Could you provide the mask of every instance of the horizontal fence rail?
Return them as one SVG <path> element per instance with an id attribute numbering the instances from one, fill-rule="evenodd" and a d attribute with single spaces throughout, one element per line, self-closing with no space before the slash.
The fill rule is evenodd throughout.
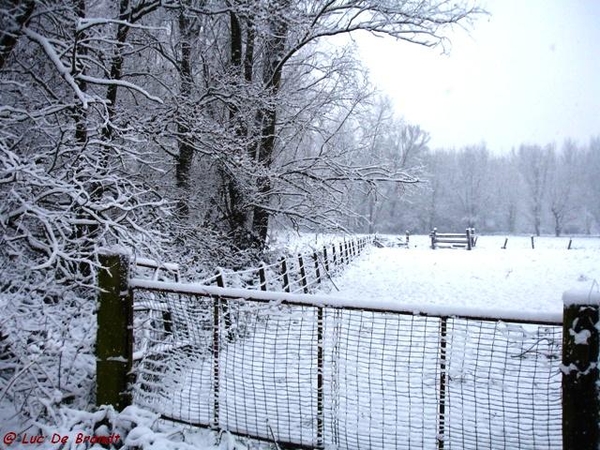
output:
<path id="1" fill-rule="evenodd" d="M 496 318 L 485 317 L 482 311 L 444 307 L 428 308 L 346 301 L 325 296 L 314 296 L 132 279 L 130 283 L 136 310 L 134 321 L 136 376 L 133 400 L 169 419 L 193 425 L 224 429 L 237 434 L 305 448 L 378 449 L 405 449 L 561 448 L 561 315 L 496 314 Z"/>

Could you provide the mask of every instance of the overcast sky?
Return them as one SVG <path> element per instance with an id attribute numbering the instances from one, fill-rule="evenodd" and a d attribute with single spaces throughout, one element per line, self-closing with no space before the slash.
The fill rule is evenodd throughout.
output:
<path id="1" fill-rule="evenodd" d="M 485 142 L 493 153 L 505 152 L 522 143 L 546 144 L 554 141 L 560 146 L 567 136 L 585 145 L 591 136 L 600 136 L 600 0 L 482 0 L 481 4 L 491 15 L 479 18 L 469 33 L 459 30 L 450 34 L 452 44 L 447 55 L 441 54 L 442 49 L 430 49 L 386 39 L 367 36 L 358 40 L 360 53 L 371 74 L 372 82 L 393 99 L 398 113 L 411 123 L 419 124 L 431 134 L 431 147 L 455 148 Z"/>

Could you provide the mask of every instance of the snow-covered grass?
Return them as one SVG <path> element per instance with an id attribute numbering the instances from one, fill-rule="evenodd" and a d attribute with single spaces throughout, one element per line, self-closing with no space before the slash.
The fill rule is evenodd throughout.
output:
<path id="1" fill-rule="evenodd" d="M 423 305 L 425 310 L 436 310 L 435 305 L 454 310 L 507 312 L 511 317 L 559 317 L 562 309 L 562 293 L 573 288 L 597 291 L 600 277 L 600 238 L 576 238 L 568 251 L 569 238 L 535 238 L 536 249 L 532 249 L 530 236 L 510 237 L 506 249 L 501 249 L 506 239 L 502 236 L 480 236 L 475 250 L 453 249 L 430 249 L 428 236 L 412 236 L 409 247 L 372 248 L 349 266 L 328 290 L 330 294 L 351 303 L 381 305 L 397 304 Z M 524 328 L 501 324 L 489 325 L 491 334 L 482 341 L 475 328 L 467 333 L 467 324 L 459 321 L 452 326 L 459 330 L 453 341 L 453 356 L 449 358 L 447 369 L 458 384 L 448 383 L 448 393 L 456 404 L 462 402 L 463 392 L 469 392 L 475 370 L 482 371 L 473 388 L 472 396 L 481 391 L 487 396 L 482 380 L 493 375 L 494 380 L 506 380 L 506 389 L 501 389 L 499 394 L 505 399 L 514 394 L 513 405 L 534 393 L 543 401 L 559 406 L 560 383 L 554 339 L 547 336 L 541 339 L 534 327 Z M 373 374 L 355 369 L 365 364 L 364 355 L 388 353 L 381 368 L 382 373 L 398 373 L 398 368 L 415 356 L 420 362 L 423 357 L 418 350 L 423 342 L 411 341 L 413 327 L 394 331 L 396 319 L 385 319 L 383 325 L 378 322 L 388 316 L 375 316 L 367 321 L 358 311 L 347 316 L 346 337 L 337 344 L 348 360 L 338 364 L 347 390 L 336 407 L 346 410 L 343 417 L 350 422 L 345 429 L 357 431 L 352 422 L 365 401 L 386 405 L 390 397 L 373 397 L 373 384 L 364 384 Z M 314 338 L 315 318 L 283 314 L 276 308 L 264 320 L 256 320 L 253 333 L 222 351 L 226 362 L 229 352 L 239 352 L 239 356 L 230 360 L 242 363 L 223 371 L 221 383 L 242 383 L 228 392 L 238 393 L 222 404 L 224 411 L 231 410 L 227 415 L 241 415 L 231 423 L 243 423 L 246 408 L 256 412 L 256 405 L 249 400 L 265 393 L 242 393 L 248 385 L 258 390 L 273 373 L 287 373 L 291 368 L 280 358 L 263 362 L 261 354 L 282 355 L 278 347 L 289 341 L 311 343 Z M 193 398 L 201 398 L 199 387 L 192 387 L 185 376 L 179 380 L 171 378 L 172 385 L 163 400 L 176 409 L 181 407 L 174 398 L 178 390 L 194 392 Z M 276 379 L 270 391 L 276 405 L 288 405 L 288 391 L 276 383 L 293 383 L 299 373 L 293 371 Z M 417 339 L 431 339 L 431 375 L 435 375 L 435 365 L 439 339 L 437 322 L 432 322 L 432 329 Z M 393 424 L 399 425 L 395 415 L 406 410 L 385 411 L 391 427 L 387 431 L 378 429 L 385 421 L 374 416 L 368 428 L 393 437 Z M 489 415 L 488 433 L 508 440 L 504 422 L 497 424 Z M 210 363 L 206 361 L 189 362 L 188 371 L 208 370 L 205 387 L 210 386 Z M 520 386 L 524 380 L 542 386 L 551 378 L 551 394 L 537 393 L 537 388 Z M 478 347 L 489 338 L 492 347 L 509 348 L 512 353 L 492 357 L 491 349 Z M 293 384 L 293 392 L 302 391 L 301 399 L 309 399 L 315 391 L 309 382 L 303 389 Z M 435 423 L 436 404 L 432 403 L 428 418 L 420 417 L 430 425 Z M 473 420 L 481 420 L 485 412 L 468 409 L 465 414 Z M 296 361 L 296 370 L 308 363 L 314 372 L 314 357 Z M 356 342 L 365 331 L 369 340 L 369 348 L 363 348 Z M 520 377 L 521 364 L 529 374 L 542 370 L 538 376 Z M 519 426 L 516 417 L 510 416 L 508 426 Z M 514 444 L 522 443 L 519 433 L 513 435 Z M 536 357 L 541 354 L 551 355 L 540 363 Z M 371 368 L 380 364 L 375 360 L 365 365 Z M 548 349 L 538 348 L 541 342 L 548 342 Z M 282 411 L 282 417 L 288 417 L 293 411 Z M 397 347 L 401 338 L 407 340 L 403 346 Z M 392 347 L 383 346 L 392 337 Z M 266 405 L 261 411 L 276 411 Z M 306 320 L 306 326 L 298 325 L 301 318 Z M 381 385 L 381 393 L 387 392 L 387 386 Z M 365 419 L 361 419 L 359 428 L 365 426 Z M 375 330 L 381 335 L 373 341 Z M 508 370 L 507 363 L 518 365 Z M 369 393 L 366 397 L 363 391 L 367 385 Z M 408 356 L 402 354 L 403 347 L 409 352 Z M 543 333 L 557 333 L 548 328 Z M 509 381 L 514 375 L 519 382 Z M 271 417 L 272 424 L 280 417 Z M 364 398 L 357 403 L 360 392 Z M 284 364 L 275 368 L 271 363 Z M 543 429 L 539 438 L 545 439 Z M 531 353 L 532 359 L 523 358 Z M 260 423 L 270 418 L 266 415 Z M 460 347 L 460 339 L 466 342 Z M 199 416 L 195 420 L 206 421 Z M 495 373 L 488 372 L 493 366 Z M 437 385 L 434 379 L 432 389 Z"/>
<path id="2" fill-rule="evenodd" d="M 428 236 L 411 236 L 409 248 L 372 248 L 337 278 L 331 294 L 337 297 L 351 298 L 371 298 L 376 302 L 389 301 L 411 304 L 464 306 L 469 308 L 503 310 L 509 312 L 529 312 L 560 313 L 562 309 L 562 294 L 569 289 L 600 291 L 600 238 L 579 237 L 573 239 L 571 250 L 567 250 L 569 238 L 535 237 L 535 249 L 531 248 L 530 236 L 512 236 L 508 238 L 507 249 L 502 249 L 505 240 L 505 236 L 479 236 L 476 248 L 471 251 L 460 249 L 430 249 Z"/>
<path id="3" fill-rule="evenodd" d="M 569 238 L 535 237 L 535 249 L 531 248 L 530 236 L 509 237 L 506 250 L 501 248 L 505 241 L 505 236 L 480 236 L 476 247 L 472 252 L 461 249 L 430 249 L 428 236 L 411 236 L 409 247 L 371 248 L 348 266 L 327 290 L 323 293 L 351 301 L 360 299 L 362 305 L 366 300 L 378 304 L 396 303 L 401 304 L 439 306 L 483 310 L 507 311 L 512 316 L 521 314 L 530 317 L 539 313 L 559 315 L 562 310 L 562 293 L 568 290 L 598 292 L 600 277 L 600 238 L 575 237 L 568 251 Z M 101 429 L 96 435 L 117 431 L 128 437 L 126 444 L 149 448 L 213 450 L 274 447 L 252 442 L 243 442 L 226 434 L 219 437 L 209 431 L 184 429 L 176 426 L 166 426 L 157 420 L 157 415 L 138 408 L 131 408 L 120 414 L 105 409 L 88 413 L 66 409 L 56 410 L 58 426 L 41 430 L 43 435 L 50 436 L 54 433 L 69 437 L 70 443 L 74 443 L 78 432 L 90 433 L 101 422 L 111 424 L 108 430 Z M 292 240 L 293 251 L 330 242 L 341 237 L 312 235 Z M 361 318 L 361 326 L 355 330 L 349 326 L 346 343 L 340 343 L 349 355 L 351 350 L 361 353 L 361 347 L 351 344 L 365 329 Z M 36 425 L 24 431 L 6 413 L 1 435 L 13 430 L 20 432 L 40 430 Z M 369 374 L 358 371 L 355 379 L 344 374 L 349 391 L 363 389 L 362 380 Z M 358 410 L 360 404 L 350 394 L 341 405 L 349 411 Z M 386 326 L 380 329 L 375 320 L 369 325 L 382 333 L 381 343 L 395 333 Z M 261 347 L 251 345 L 254 340 L 261 342 L 258 335 L 246 341 L 249 349 Z M 244 368 L 236 366 L 229 374 L 224 374 L 227 379 Z M 252 379 L 264 374 L 253 374 L 254 364 L 246 375 Z M 391 363 L 400 353 L 392 353 L 386 360 Z M 231 397 L 238 410 L 242 399 Z M 309 327 L 302 330 L 312 335 L 313 319 Z M 433 335 L 431 347 L 436 348 L 437 338 Z M 273 343 L 273 349 L 284 341 L 276 339 Z M 409 344 L 409 348 L 420 346 L 418 342 Z M 452 375 L 458 378 L 463 372 L 461 365 L 460 372 Z M 282 325 L 289 318 L 281 316 Z M 393 236 L 388 241 L 395 242 L 397 237 Z M 348 371 L 354 371 L 353 366 L 348 366 Z M 396 330 L 398 336 L 406 336 Z"/>

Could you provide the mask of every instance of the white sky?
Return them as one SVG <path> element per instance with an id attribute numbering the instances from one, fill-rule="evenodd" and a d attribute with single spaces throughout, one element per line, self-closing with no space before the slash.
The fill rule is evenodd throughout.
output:
<path id="1" fill-rule="evenodd" d="M 469 33 L 459 29 L 449 35 L 452 44 L 448 55 L 441 54 L 442 48 L 430 49 L 385 38 L 362 35 L 358 41 L 360 54 L 370 72 L 373 83 L 392 98 L 399 114 L 411 123 L 418 124 L 431 133 L 431 148 L 455 148 L 483 142 L 495 153 L 507 151 L 523 143 L 545 144 L 555 142 L 560 145 L 568 136 L 585 145 L 590 137 L 600 135 L 600 0 L 482 0 L 481 5 L 492 15 L 480 17 Z"/>

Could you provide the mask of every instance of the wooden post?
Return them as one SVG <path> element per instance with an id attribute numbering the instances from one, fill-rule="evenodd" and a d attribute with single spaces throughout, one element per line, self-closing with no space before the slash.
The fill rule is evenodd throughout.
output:
<path id="1" fill-rule="evenodd" d="M 348 242 L 346 241 L 344 241 L 344 245 L 345 263 L 348 264 L 349 264 L 350 260 L 349 258 L 348 247 Z"/>
<path id="2" fill-rule="evenodd" d="M 308 293 L 307 281 L 306 272 L 303 261 L 302 255 L 299 254 L 298 257 L 299 266 L 301 279 L 300 279 L 303 290 L 304 293 Z"/>
<path id="3" fill-rule="evenodd" d="M 120 411 L 131 404 L 131 393 L 128 388 L 131 380 L 133 353 L 133 294 L 128 288 L 129 266 L 129 255 L 120 253 L 108 252 L 99 254 L 99 261 L 102 266 L 98 274 L 98 284 L 101 290 L 98 298 L 96 356 L 96 402 L 97 406 L 106 405 L 112 405 L 116 410 Z"/>
<path id="4" fill-rule="evenodd" d="M 506 249 L 507 247 L 508 238 L 505 238 L 505 240 L 503 246 L 502 245 L 501 249 Z"/>
<path id="5" fill-rule="evenodd" d="M 315 251 L 313 254 L 314 265 L 315 271 L 316 280 L 319 284 L 322 282 L 319 265 L 318 253 Z"/>
<path id="6" fill-rule="evenodd" d="M 468 250 L 472 250 L 472 241 L 471 230 L 472 229 L 468 228 L 466 230 L 467 249 Z"/>
<path id="7" fill-rule="evenodd" d="M 535 249 L 535 238 L 532 234 L 531 239 L 531 248 L 534 249 Z"/>
<path id="8" fill-rule="evenodd" d="M 408 247 L 410 239 L 410 233 L 408 229 L 406 232 L 406 246 Z"/>
<path id="9" fill-rule="evenodd" d="M 567 249 L 570 250 L 572 245 L 572 239 L 573 238 L 569 239 L 569 241 Z"/>
<path id="10" fill-rule="evenodd" d="M 434 228 L 430 234 L 431 242 L 431 248 L 434 249 L 436 248 L 436 242 L 437 228 Z"/>
<path id="11" fill-rule="evenodd" d="M 324 246 L 323 249 L 323 253 L 324 265 L 326 273 L 329 273 L 329 264 L 327 250 L 326 246 Z"/>
<path id="12" fill-rule="evenodd" d="M 340 264 L 342 264 L 344 263 L 344 259 L 343 244 L 344 243 L 340 242 L 339 247 L 340 260 Z"/>
<path id="13" fill-rule="evenodd" d="M 600 293 L 585 291 L 570 291 L 563 295 L 564 308 L 563 317 L 563 350 L 561 370 L 562 374 L 563 450 L 598 450 L 600 443 L 599 423 L 600 414 L 598 354 L 600 349 L 599 331 L 600 323 L 599 317 Z"/>
<path id="14" fill-rule="evenodd" d="M 332 244 L 332 248 L 333 264 L 334 269 L 337 264 L 337 260 L 336 249 L 335 244 Z"/>
<path id="15" fill-rule="evenodd" d="M 260 288 L 263 291 L 267 291 L 267 284 L 266 275 L 265 264 L 261 263 L 259 270 Z"/>
<path id="16" fill-rule="evenodd" d="M 281 257 L 281 268 L 283 280 L 283 287 L 284 291 L 289 293 L 290 291 L 289 278 L 287 267 L 287 263 L 285 257 Z"/>

